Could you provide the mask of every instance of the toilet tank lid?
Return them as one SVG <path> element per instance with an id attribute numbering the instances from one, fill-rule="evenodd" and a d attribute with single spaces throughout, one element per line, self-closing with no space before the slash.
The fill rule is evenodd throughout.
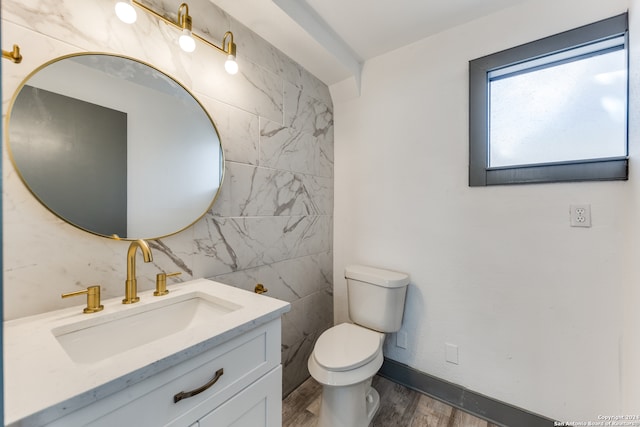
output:
<path id="1" fill-rule="evenodd" d="M 352 279 L 384 287 L 395 288 L 406 286 L 409 282 L 409 275 L 405 273 L 366 266 L 362 265 L 350 265 L 345 268 L 345 278 Z"/>

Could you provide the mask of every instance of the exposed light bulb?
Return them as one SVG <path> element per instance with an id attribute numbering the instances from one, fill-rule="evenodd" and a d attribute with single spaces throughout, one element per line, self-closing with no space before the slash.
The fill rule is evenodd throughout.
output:
<path id="1" fill-rule="evenodd" d="M 137 14 L 135 9 L 133 5 L 132 5 L 130 1 L 118 1 L 115 6 L 115 10 L 116 14 L 120 20 L 127 24 L 131 24 L 135 22 L 137 18 Z"/>
<path id="2" fill-rule="evenodd" d="M 195 49 L 196 45 L 195 41 L 191 35 L 191 31 L 187 29 L 183 29 L 182 35 L 179 38 L 179 44 L 182 49 L 186 52 L 193 52 Z"/>
<path id="3" fill-rule="evenodd" d="M 234 75 L 237 73 L 239 68 L 234 55 L 228 55 L 227 59 L 224 64 L 225 68 L 225 69 L 229 74 Z"/>

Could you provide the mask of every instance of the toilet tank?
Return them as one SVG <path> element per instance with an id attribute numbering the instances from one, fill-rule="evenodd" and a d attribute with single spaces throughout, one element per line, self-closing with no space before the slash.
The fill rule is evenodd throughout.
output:
<path id="1" fill-rule="evenodd" d="M 367 328 L 386 333 L 399 331 L 403 316 L 405 299 L 409 276 L 404 273 L 360 265 L 352 265 L 345 268 L 345 277 L 347 281 L 349 316 L 353 322 Z"/>

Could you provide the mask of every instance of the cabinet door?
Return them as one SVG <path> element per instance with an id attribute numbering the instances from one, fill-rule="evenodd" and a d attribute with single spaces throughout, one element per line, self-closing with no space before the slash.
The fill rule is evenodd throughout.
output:
<path id="1" fill-rule="evenodd" d="M 282 423 L 282 366 L 274 369 L 225 403 L 199 420 L 199 427 L 280 427 Z"/>

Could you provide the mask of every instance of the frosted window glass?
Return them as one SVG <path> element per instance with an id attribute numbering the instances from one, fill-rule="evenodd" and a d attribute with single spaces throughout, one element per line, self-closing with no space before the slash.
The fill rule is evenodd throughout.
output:
<path id="1" fill-rule="evenodd" d="M 506 76 L 489 81 L 489 167 L 497 167 L 538 164 L 626 156 L 627 85 L 626 51 L 622 49 L 532 71 Z"/>

